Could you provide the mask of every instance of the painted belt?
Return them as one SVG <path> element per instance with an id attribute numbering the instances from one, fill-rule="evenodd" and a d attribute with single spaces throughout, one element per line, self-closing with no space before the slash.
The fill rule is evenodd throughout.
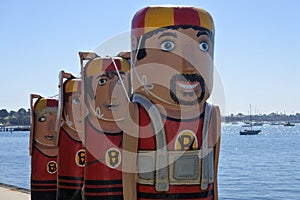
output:
<path id="1" fill-rule="evenodd" d="M 170 185 L 200 185 L 202 177 L 208 177 L 208 184 L 213 183 L 214 177 L 214 155 L 213 148 L 209 148 L 207 155 L 203 158 L 200 157 L 203 155 L 201 150 L 177 151 L 168 151 L 168 157 L 169 163 L 168 167 L 169 175 L 169 179 Z M 138 166 L 139 172 L 138 179 L 138 183 L 142 184 L 151 185 L 155 185 L 155 173 L 160 169 L 155 169 L 155 165 L 156 151 L 139 151 L 138 158 Z M 202 167 L 206 167 L 206 176 L 202 176 Z"/>

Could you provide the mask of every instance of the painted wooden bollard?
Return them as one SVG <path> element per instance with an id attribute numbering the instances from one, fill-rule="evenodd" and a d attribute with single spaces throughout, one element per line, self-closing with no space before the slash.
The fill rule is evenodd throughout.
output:
<path id="1" fill-rule="evenodd" d="M 60 88 L 59 95 L 59 106 L 56 124 L 56 144 L 58 147 L 58 166 L 59 166 L 57 174 L 58 178 L 57 187 L 57 200 L 63 200 L 67 199 L 78 200 L 82 200 L 82 193 L 85 159 L 85 149 L 82 142 L 83 137 L 83 118 L 82 107 L 81 84 L 81 79 L 75 78 L 72 74 L 61 71 L 59 77 L 60 81 L 59 88 Z"/>
<path id="2" fill-rule="evenodd" d="M 179 6 L 154 6 L 141 9 L 133 16 L 131 33 L 132 49 L 131 62 L 133 93 L 133 100 L 131 114 L 133 121 L 139 126 L 128 126 L 124 132 L 123 147 L 123 177 L 124 199 L 128 200 L 141 199 L 190 199 L 205 200 L 218 198 L 217 183 L 217 174 L 220 137 L 220 113 L 218 107 L 210 105 L 207 101 L 212 91 L 213 81 L 213 60 L 214 38 L 215 33 L 213 19 L 207 11 L 199 8 Z"/>
<path id="3" fill-rule="evenodd" d="M 125 75 L 130 66 L 128 61 L 119 57 L 107 57 L 103 58 L 97 57 L 88 61 L 82 70 L 84 85 L 84 100 L 88 113 L 85 119 L 85 131 L 86 161 L 84 181 L 84 196 L 85 200 L 98 199 L 111 199 L 116 200 L 123 199 L 122 184 L 122 175 L 121 168 L 122 156 L 121 151 L 123 134 L 122 127 L 122 123 L 124 119 L 124 109 L 128 101 L 127 97 L 128 87 L 128 81 Z"/>
<path id="4" fill-rule="evenodd" d="M 55 123 L 57 114 L 58 106 L 58 100 L 51 98 L 45 98 L 35 94 L 31 94 L 30 98 L 31 108 L 31 120 L 30 143 L 31 167 L 31 200 L 55 200 L 56 198 L 57 167 L 57 149 L 54 143 L 55 127 Z"/>

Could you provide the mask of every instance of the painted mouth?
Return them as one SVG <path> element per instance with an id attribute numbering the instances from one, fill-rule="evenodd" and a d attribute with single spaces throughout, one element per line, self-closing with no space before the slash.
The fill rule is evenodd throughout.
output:
<path id="1" fill-rule="evenodd" d="M 197 93 L 198 92 L 199 92 L 200 87 L 200 83 L 197 81 L 193 82 L 187 81 L 176 81 L 176 84 L 179 90 L 181 90 L 181 91 L 184 95 L 188 95 L 190 96 Z"/>
<path id="2" fill-rule="evenodd" d="M 176 74 L 171 78 L 170 83 L 170 95 L 172 99 L 173 99 L 175 103 L 185 105 L 192 105 L 201 102 L 204 97 L 205 93 L 205 84 L 204 80 L 200 74 Z"/>
<path id="3" fill-rule="evenodd" d="M 45 139 L 49 140 L 53 140 L 54 138 L 54 136 L 52 135 L 48 135 L 44 136 L 45 138 Z"/>
<path id="4" fill-rule="evenodd" d="M 186 90 L 194 90 L 198 85 L 199 87 L 199 82 L 192 83 L 184 81 L 177 81 L 177 85 L 183 89 Z"/>

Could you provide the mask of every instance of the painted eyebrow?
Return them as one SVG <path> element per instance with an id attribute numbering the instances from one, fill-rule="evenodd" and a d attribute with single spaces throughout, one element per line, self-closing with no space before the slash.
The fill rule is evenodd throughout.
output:
<path id="1" fill-rule="evenodd" d="M 210 36 L 209 35 L 206 31 L 200 31 L 197 33 L 197 37 L 200 37 L 202 35 Z"/>
<path id="2" fill-rule="evenodd" d="M 125 75 L 125 72 L 121 71 L 119 71 L 120 74 Z M 117 71 L 116 74 L 117 76 Z"/>
<path id="3" fill-rule="evenodd" d="M 107 75 L 110 79 L 112 75 L 117 76 L 118 76 L 118 73 L 115 71 L 109 71 L 111 72 L 107 73 Z M 121 71 L 119 71 L 120 75 L 125 75 L 125 72 Z"/>
<path id="4" fill-rule="evenodd" d="M 157 38 L 160 39 L 161 37 L 170 36 L 176 38 L 177 38 L 177 34 L 173 32 L 164 32 Z"/>
<path id="5" fill-rule="evenodd" d="M 96 77 L 96 79 L 104 77 L 110 79 L 111 79 L 111 75 L 117 75 L 117 72 L 112 71 L 111 74 L 105 73 L 101 74 Z M 122 71 L 118 72 L 122 75 L 125 75 L 125 72 Z"/>
<path id="6" fill-rule="evenodd" d="M 96 79 L 100 78 L 101 77 L 107 77 L 106 74 L 101 74 L 97 76 Z"/>

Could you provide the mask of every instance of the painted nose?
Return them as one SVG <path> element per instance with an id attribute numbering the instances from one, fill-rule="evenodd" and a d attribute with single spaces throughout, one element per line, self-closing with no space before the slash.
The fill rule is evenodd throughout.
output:
<path id="1" fill-rule="evenodd" d="M 111 101 L 113 101 L 119 98 L 120 98 L 121 95 L 123 95 L 123 93 L 120 93 L 119 87 L 121 87 L 120 83 L 118 83 L 118 77 L 114 77 L 114 80 L 110 83 L 109 92 L 110 97 Z"/>
<path id="2" fill-rule="evenodd" d="M 106 99 L 107 101 L 111 101 L 113 97 L 114 92 L 115 82 L 113 81 L 109 81 L 109 86 L 107 90 L 107 95 Z"/>
<path id="3" fill-rule="evenodd" d="M 48 131 L 54 131 L 55 127 L 55 123 L 54 120 L 50 119 L 48 125 Z"/>
<path id="4" fill-rule="evenodd" d="M 195 45 L 187 44 L 182 47 L 182 71 L 185 73 L 191 73 L 195 72 L 195 66 L 194 66 L 196 59 L 196 50 L 194 46 Z"/>
<path id="5" fill-rule="evenodd" d="M 112 95 L 116 85 L 116 82 L 117 81 L 113 80 L 109 83 L 109 92 L 110 98 Z"/>

